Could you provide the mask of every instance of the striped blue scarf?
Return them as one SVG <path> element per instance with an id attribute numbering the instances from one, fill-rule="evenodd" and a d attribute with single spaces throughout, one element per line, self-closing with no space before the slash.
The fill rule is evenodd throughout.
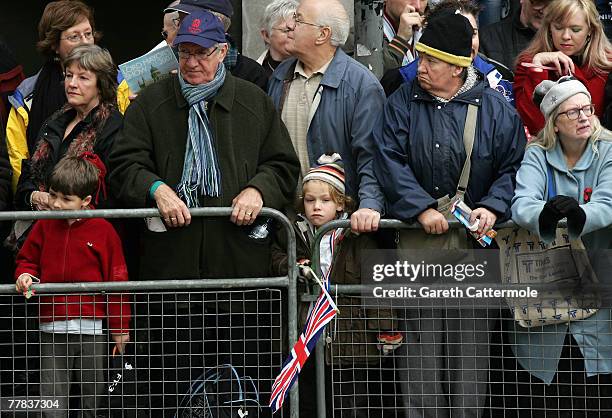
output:
<path id="1" fill-rule="evenodd" d="M 183 95 L 190 105 L 188 123 L 188 135 L 181 181 L 177 187 L 178 196 L 190 207 L 199 207 L 199 196 L 204 195 L 215 197 L 221 196 L 221 175 L 216 151 L 214 147 L 214 140 L 206 110 L 207 102 L 215 96 L 225 80 L 226 72 L 224 65 L 219 65 L 213 80 L 208 83 L 197 85 L 191 85 L 184 80 L 180 73 L 178 77 Z"/>

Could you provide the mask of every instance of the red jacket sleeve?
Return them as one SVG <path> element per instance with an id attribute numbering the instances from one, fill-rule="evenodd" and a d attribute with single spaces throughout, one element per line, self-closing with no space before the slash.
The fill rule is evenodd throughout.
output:
<path id="1" fill-rule="evenodd" d="M 127 281 L 128 277 L 127 268 L 122 249 L 121 241 L 111 225 L 109 224 L 109 231 L 107 241 L 107 260 L 105 260 L 104 273 L 104 281 Z M 110 333 L 115 334 L 122 333 L 124 334 L 129 332 L 129 324 L 131 316 L 130 295 L 123 295 L 113 294 L 108 297 L 107 313 Z"/>
<path id="2" fill-rule="evenodd" d="M 15 281 L 22 273 L 27 273 L 40 279 L 40 261 L 42 250 L 44 232 L 43 231 L 44 221 L 37 221 L 34 225 L 27 238 L 22 248 L 17 255 L 16 260 Z"/>
<path id="3" fill-rule="evenodd" d="M 544 118 L 538 106 L 536 106 L 532 99 L 535 88 L 541 81 L 549 79 L 549 70 L 543 70 L 542 72 L 534 71 L 534 69 L 525 67 L 519 64 L 516 68 L 513 86 L 516 108 L 523 122 L 528 129 L 530 134 L 534 136 L 538 134 L 540 130 L 544 127 Z M 524 61 L 531 62 L 531 60 L 522 60 Z"/>

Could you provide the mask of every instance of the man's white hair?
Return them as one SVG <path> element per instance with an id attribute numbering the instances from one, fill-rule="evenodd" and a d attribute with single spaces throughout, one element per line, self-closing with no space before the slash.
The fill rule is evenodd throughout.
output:
<path id="1" fill-rule="evenodd" d="M 231 18 L 219 12 L 208 9 L 204 9 L 206 10 L 212 14 L 219 18 L 224 27 L 224 31 L 227 33 L 231 25 Z"/>
<path id="2" fill-rule="evenodd" d="M 340 47 L 344 45 L 348 39 L 350 28 L 350 19 L 343 5 L 337 0 L 318 0 L 324 2 L 324 12 L 320 13 L 316 23 L 323 26 L 328 26 L 331 30 L 331 46 Z"/>

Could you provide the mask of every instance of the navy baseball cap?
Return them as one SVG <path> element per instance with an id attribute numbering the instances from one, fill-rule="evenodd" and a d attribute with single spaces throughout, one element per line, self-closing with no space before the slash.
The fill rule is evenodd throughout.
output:
<path id="1" fill-rule="evenodd" d="M 175 45 L 188 42 L 196 44 L 205 48 L 209 48 L 219 43 L 225 43 L 226 39 L 223 26 L 219 19 L 211 13 L 205 10 L 199 10 L 190 14 L 182 20 L 181 24 L 178 30 L 177 35 L 173 43 Z"/>
<path id="2" fill-rule="evenodd" d="M 177 11 L 190 14 L 203 9 L 217 12 L 231 18 L 233 15 L 233 8 L 230 0 L 182 0 L 176 5 L 165 9 L 163 13 Z"/>

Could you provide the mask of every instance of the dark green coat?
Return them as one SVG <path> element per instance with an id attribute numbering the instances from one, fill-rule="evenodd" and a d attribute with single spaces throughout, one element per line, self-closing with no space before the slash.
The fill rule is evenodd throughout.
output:
<path id="1" fill-rule="evenodd" d="M 287 131 L 269 98 L 257 86 L 234 77 L 228 73 L 224 84 L 208 107 L 222 179 L 222 192 L 219 198 L 202 197 L 200 201 L 201 206 L 231 206 L 233 200 L 245 187 L 252 186 L 259 190 L 263 196 L 264 206 L 281 209 L 291 201 L 297 184 L 299 164 Z M 151 185 L 160 179 L 174 189 L 181 180 L 186 147 L 189 107 L 181 92 L 177 76 L 173 76 L 145 89 L 127 109 L 124 126 L 117 139 L 110 160 L 110 176 L 111 188 L 124 207 L 148 207 L 156 205 L 148 196 Z M 153 279 L 266 276 L 269 265 L 269 238 L 257 241 L 248 237 L 252 227 L 239 227 L 229 222 L 229 218 L 193 218 L 190 226 L 157 233 L 146 230 L 143 223 L 140 233 L 140 279 Z"/>

